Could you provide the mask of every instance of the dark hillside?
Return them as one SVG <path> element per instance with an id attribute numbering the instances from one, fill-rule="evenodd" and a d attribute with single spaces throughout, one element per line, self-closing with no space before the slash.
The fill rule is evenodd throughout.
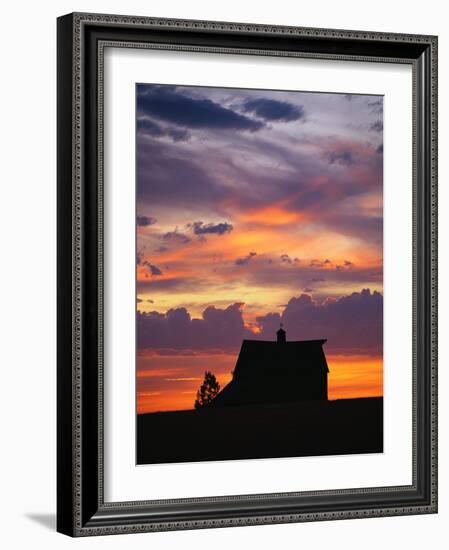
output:
<path id="1" fill-rule="evenodd" d="M 371 453 L 383 452 L 383 398 L 361 398 L 330 401 L 315 401 L 262 405 L 253 405 L 145 414 L 137 416 L 137 464 L 281 457 Z"/>

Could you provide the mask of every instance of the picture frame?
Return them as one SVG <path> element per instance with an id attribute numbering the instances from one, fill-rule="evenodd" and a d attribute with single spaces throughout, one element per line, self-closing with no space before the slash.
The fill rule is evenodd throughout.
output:
<path id="1" fill-rule="evenodd" d="M 433 36 L 293 27 L 81 13 L 58 17 L 58 56 L 57 63 L 58 95 L 58 167 L 58 242 L 57 427 L 57 531 L 72 536 L 82 536 L 340 519 L 431 513 L 437 513 L 437 37 Z M 253 56 L 291 57 L 348 61 L 408 64 L 412 69 L 412 134 L 413 242 L 412 343 L 412 484 L 405 485 L 249 494 L 226 496 L 209 495 L 195 498 L 154 499 L 150 493 L 146 500 L 104 501 L 104 464 L 104 343 L 103 338 L 104 286 L 104 240 L 103 133 L 104 49 L 105 45 L 141 48 L 151 46 L 166 50 L 215 52 L 227 56 L 244 53 Z"/>

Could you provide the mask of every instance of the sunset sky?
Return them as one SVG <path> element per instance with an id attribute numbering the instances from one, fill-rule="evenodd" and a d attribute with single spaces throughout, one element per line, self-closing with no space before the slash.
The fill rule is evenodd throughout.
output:
<path id="1" fill-rule="evenodd" d="M 138 84 L 137 91 L 137 377 L 138 413 L 191 408 L 205 370 L 213 370 L 222 386 L 229 382 L 243 338 L 273 340 L 282 320 L 289 340 L 324 338 L 329 368 L 329 398 L 382 395 L 383 221 L 383 99 L 377 96 Z"/>

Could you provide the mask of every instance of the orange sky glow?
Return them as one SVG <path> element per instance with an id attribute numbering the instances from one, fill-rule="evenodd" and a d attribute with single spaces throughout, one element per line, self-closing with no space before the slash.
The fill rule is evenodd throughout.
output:
<path id="1" fill-rule="evenodd" d="M 204 370 L 209 369 L 214 372 L 222 388 L 232 379 L 231 373 L 235 365 L 236 356 L 232 354 L 211 354 L 197 355 L 189 357 L 181 356 L 157 356 L 140 358 L 141 364 L 137 377 L 137 410 L 138 414 L 168 410 L 183 410 L 192 409 L 197 391 L 202 381 L 202 371 L 198 370 L 198 376 L 185 377 L 179 374 L 189 370 L 193 366 Z M 383 357 L 347 356 L 331 355 L 326 357 L 329 366 L 328 395 L 330 400 L 349 398 L 383 396 Z M 152 387 L 152 383 L 156 378 L 159 391 L 152 391 L 145 388 Z"/>
<path id="2" fill-rule="evenodd" d="M 137 413 L 193 408 L 195 396 L 207 369 L 216 375 L 222 387 L 230 381 L 242 339 L 274 340 L 276 330 L 282 321 L 289 340 L 327 339 L 324 347 L 329 367 L 329 399 L 383 396 L 383 103 L 379 96 L 209 88 L 141 84 L 137 89 L 137 254 L 136 277 L 137 299 Z"/>

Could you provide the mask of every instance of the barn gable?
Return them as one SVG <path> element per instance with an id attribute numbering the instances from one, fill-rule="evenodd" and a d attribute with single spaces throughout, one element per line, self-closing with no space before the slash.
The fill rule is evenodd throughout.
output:
<path id="1" fill-rule="evenodd" d="M 285 331 L 281 328 L 277 334 L 277 341 L 243 340 L 233 375 L 233 379 L 216 397 L 212 402 L 211 406 L 224 406 L 271 403 L 310 400 L 327 400 L 327 376 L 329 371 L 323 347 L 326 340 L 287 341 Z"/>
<path id="2" fill-rule="evenodd" d="M 273 369 L 312 369 L 328 372 L 328 367 L 324 352 L 322 347 L 326 340 L 321 340 L 295 341 L 281 343 L 269 341 L 247 340 L 243 341 L 234 372 L 234 379 L 241 376 L 254 375 L 266 370 L 269 371 Z"/>

